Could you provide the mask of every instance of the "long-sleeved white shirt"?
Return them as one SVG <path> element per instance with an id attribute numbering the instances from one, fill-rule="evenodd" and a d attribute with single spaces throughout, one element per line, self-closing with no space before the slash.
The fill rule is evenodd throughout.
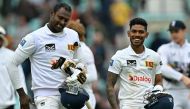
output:
<path id="1" fill-rule="evenodd" d="M 162 68 L 161 68 L 163 76 L 167 78 L 172 80 L 174 82 L 169 81 L 165 81 L 164 86 L 167 89 L 181 89 L 186 88 L 184 84 L 180 81 L 184 73 L 185 76 L 187 74 L 188 66 L 190 67 L 190 45 L 186 40 L 185 43 L 181 46 L 175 43 L 176 42 L 171 42 L 167 44 L 165 44 L 160 47 L 159 46 L 158 52 L 161 56 L 161 57 L 163 64 Z"/>
<path id="2" fill-rule="evenodd" d="M 10 58 L 14 53 L 14 52 L 4 47 L 1 47 L 0 50 L 0 61 L 1 59 L 0 63 L 2 67 L 1 67 L 0 71 L 2 75 L 1 74 L 0 82 L 1 80 L 0 85 L 1 83 L 0 88 L 0 109 L 2 106 L 6 106 L 13 105 L 15 102 L 15 94 L 16 94 L 13 88 L 11 79 L 10 78 L 11 74 L 10 76 L 7 69 L 10 69 L 10 67 L 7 67 L 5 66 L 8 62 Z M 24 75 L 23 70 L 21 66 L 17 67 L 19 68 L 19 72 L 18 74 L 21 78 L 20 77 L 21 81 L 21 82 L 26 92 L 26 87 Z"/>
<path id="3" fill-rule="evenodd" d="M 81 46 L 81 51 L 79 52 L 81 52 L 77 57 L 81 63 L 82 63 L 86 66 L 87 70 L 87 79 L 84 85 L 83 85 L 85 89 L 89 92 L 92 92 L 92 82 L 97 80 L 97 72 L 94 60 L 94 56 L 92 52 L 88 46 L 83 42 L 80 42 Z"/>
<path id="4" fill-rule="evenodd" d="M 75 53 L 79 53 L 81 52 L 76 52 L 76 50 L 74 50 L 74 44 L 75 42 L 80 43 L 79 41 L 77 32 L 74 31 L 68 28 L 63 28 L 63 32 L 57 33 L 52 33 L 47 26 L 46 24 L 45 26 L 31 33 L 30 33 L 23 38 L 15 52 L 11 62 L 10 64 L 13 68 L 9 71 L 12 75 L 17 76 L 17 71 L 16 66 L 21 63 L 27 58 L 29 57 L 31 63 L 32 83 L 32 89 L 34 93 L 34 96 L 43 96 L 60 95 L 59 91 L 58 93 L 58 88 L 66 78 L 66 74 L 64 73 L 59 69 L 52 70 L 51 67 L 50 60 L 54 58 L 59 60 L 59 57 L 63 57 L 73 59 L 75 55 Z M 20 88 L 22 85 L 18 84 L 20 83 L 19 80 L 15 80 L 18 81 L 18 82 L 14 84 L 16 88 Z"/>

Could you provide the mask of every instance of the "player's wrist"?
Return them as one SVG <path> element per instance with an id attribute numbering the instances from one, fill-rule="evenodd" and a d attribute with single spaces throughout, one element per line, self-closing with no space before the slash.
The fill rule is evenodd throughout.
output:
<path id="1" fill-rule="evenodd" d="M 18 90 L 17 88 L 17 92 L 19 96 L 19 97 L 26 96 L 26 94 L 23 88 L 19 88 Z"/>
<path id="2" fill-rule="evenodd" d="M 155 85 L 152 91 L 161 91 L 161 93 L 164 89 L 162 85 Z"/>

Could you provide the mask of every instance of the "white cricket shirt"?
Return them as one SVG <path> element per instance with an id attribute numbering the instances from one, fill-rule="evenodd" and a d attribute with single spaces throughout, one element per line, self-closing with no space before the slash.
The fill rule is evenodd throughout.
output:
<path id="1" fill-rule="evenodd" d="M 87 92 L 92 93 L 92 82 L 96 80 L 97 80 L 97 72 L 94 60 L 94 56 L 92 52 L 88 46 L 83 42 L 80 42 L 81 46 L 81 50 L 80 50 L 81 52 L 77 57 L 81 63 L 82 63 L 86 66 L 87 70 L 87 79 L 83 86 L 86 90 Z"/>
<path id="2" fill-rule="evenodd" d="M 51 67 L 50 60 L 54 58 L 59 60 L 59 57 L 63 57 L 73 59 L 75 54 L 74 45 L 75 42 L 79 43 L 78 33 L 68 28 L 64 28 L 63 32 L 57 33 L 52 33 L 47 26 L 46 24 L 45 26 L 31 33 L 30 33 L 23 38 L 15 52 L 17 55 L 22 57 L 26 59 L 28 56 L 31 62 L 32 83 L 32 89 L 34 93 L 34 96 L 42 96 L 61 95 L 58 91 L 58 87 L 62 84 L 66 77 L 66 74 L 61 71 L 60 69 L 52 70 Z"/>
<path id="3" fill-rule="evenodd" d="M 186 40 L 185 43 L 181 46 L 175 43 L 176 42 L 171 42 L 167 44 L 165 44 L 159 47 L 158 52 L 161 56 L 162 61 L 163 63 L 163 65 L 161 69 L 162 70 L 162 74 L 166 77 L 172 80 L 174 80 L 177 82 L 173 82 L 165 81 L 163 85 L 164 85 L 166 89 L 173 89 L 171 90 L 180 89 L 186 89 L 186 86 L 179 80 L 181 79 L 183 74 L 186 75 L 190 74 L 190 45 Z"/>
<path id="4" fill-rule="evenodd" d="M 8 106 L 16 104 L 15 103 L 15 92 L 12 85 L 7 69 L 4 65 L 4 63 L 3 65 L 0 61 L 0 76 L 1 74 L 0 79 L 0 109 L 3 109 Z"/>
<path id="5" fill-rule="evenodd" d="M 120 101 L 120 104 L 124 104 L 130 106 L 138 106 L 142 107 L 146 104 L 143 103 L 144 98 L 143 97 L 146 91 L 151 91 L 153 87 L 155 79 L 155 75 L 161 73 L 160 70 L 161 60 L 159 55 L 155 52 L 145 47 L 145 49 L 144 53 L 140 55 L 135 53 L 129 44 L 129 47 L 126 48 L 122 50 L 117 51 L 115 55 L 111 58 L 111 61 L 109 66 L 108 71 L 119 75 L 119 85 L 120 85 L 119 89 L 119 93 L 118 97 Z"/>

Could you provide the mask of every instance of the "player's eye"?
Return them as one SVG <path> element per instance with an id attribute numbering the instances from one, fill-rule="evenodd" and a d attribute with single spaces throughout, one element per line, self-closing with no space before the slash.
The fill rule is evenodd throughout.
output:
<path id="1" fill-rule="evenodd" d="M 131 30 L 132 33 L 136 33 L 138 31 L 134 30 Z"/>

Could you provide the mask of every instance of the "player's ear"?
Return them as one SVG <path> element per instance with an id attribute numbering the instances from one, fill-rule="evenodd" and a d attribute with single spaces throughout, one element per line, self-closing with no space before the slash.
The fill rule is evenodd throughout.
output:
<path id="1" fill-rule="evenodd" d="M 147 38 L 149 34 L 149 32 L 144 33 L 146 34 L 145 37 Z"/>
<path id="2" fill-rule="evenodd" d="M 130 30 L 127 31 L 128 37 L 130 37 Z"/>

